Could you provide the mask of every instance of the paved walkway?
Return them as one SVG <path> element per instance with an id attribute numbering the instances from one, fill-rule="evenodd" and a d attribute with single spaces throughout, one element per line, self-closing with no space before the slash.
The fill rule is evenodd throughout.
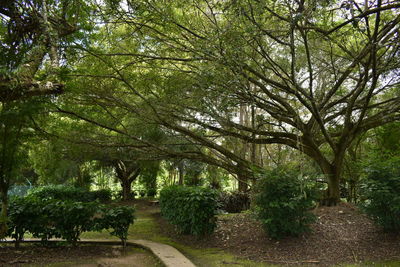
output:
<path id="1" fill-rule="evenodd" d="M 178 250 L 171 246 L 146 240 L 128 240 L 128 243 L 133 243 L 147 248 L 152 251 L 154 255 L 158 257 L 167 267 L 195 267 L 195 265 L 181 253 Z"/>
<path id="2" fill-rule="evenodd" d="M 185 256 L 175 248 L 171 246 L 147 240 L 137 240 L 129 239 L 127 241 L 127 245 L 139 246 L 149 250 L 167 267 L 195 267 L 195 265 Z M 94 239 L 84 239 L 79 242 L 84 243 L 99 243 L 106 244 L 121 245 L 121 241 L 113 241 Z M 37 239 L 27 239 L 22 242 L 41 242 Z M 11 239 L 6 239 L 6 242 L 11 242 Z"/>

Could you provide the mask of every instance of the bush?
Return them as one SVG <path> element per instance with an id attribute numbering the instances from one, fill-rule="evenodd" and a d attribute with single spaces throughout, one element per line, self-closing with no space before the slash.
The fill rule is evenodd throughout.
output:
<path id="1" fill-rule="evenodd" d="M 199 235 L 208 234 L 213 232 L 216 227 L 214 214 L 215 215 L 217 207 L 216 196 L 216 192 L 212 189 L 196 187 L 171 186 L 163 189 L 160 193 L 160 200 L 161 214 L 172 224 L 176 226 L 181 233 Z"/>
<path id="2" fill-rule="evenodd" d="M 391 232 L 400 232 L 400 159 L 394 159 L 394 160 L 372 164 L 367 170 L 367 177 L 362 188 L 362 197 L 365 201 L 361 204 L 364 211 L 379 225 L 386 231 Z"/>
<path id="3" fill-rule="evenodd" d="M 28 195 L 36 197 L 42 200 L 56 199 L 57 200 L 72 200 L 82 202 L 90 202 L 94 201 L 107 202 L 111 200 L 111 191 L 107 189 L 102 189 L 95 191 L 88 191 L 85 189 L 77 187 L 65 185 L 48 185 L 50 186 L 45 186 L 34 188 L 28 191 Z"/>
<path id="4" fill-rule="evenodd" d="M 271 238 L 278 239 L 288 236 L 297 236 L 302 233 L 310 230 L 308 225 L 315 221 L 315 216 L 308 211 L 314 206 L 313 195 L 314 197 L 313 189 L 308 186 L 306 186 L 295 171 L 285 170 L 278 168 L 262 175 L 258 188 L 258 193 L 255 198 L 256 210 L 259 218 L 265 230 Z"/>
<path id="5" fill-rule="evenodd" d="M 71 200 L 87 202 L 89 197 L 84 193 L 88 192 L 84 189 L 71 186 L 61 185 L 47 185 L 49 186 L 44 186 L 33 188 L 28 191 L 28 196 L 34 197 L 44 201 L 52 199 L 61 200 Z"/>
<path id="6" fill-rule="evenodd" d="M 219 208 L 229 213 L 238 213 L 244 210 L 246 210 L 250 208 L 250 198 L 249 194 L 244 192 L 235 191 L 233 192 L 221 192 L 218 197 L 218 204 Z"/>
<path id="7" fill-rule="evenodd" d="M 9 229 L 8 235 L 16 240 L 16 246 L 18 246 L 19 242 L 23 239 L 26 232 L 36 233 L 42 231 L 45 224 L 45 222 L 39 220 L 39 215 L 43 215 L 42 212 L 43 206 L 41 202 L 37 198 L 33 197 L 27 198 L 29 197 L 13 197 L 9 203 L 8 212 L 8 217 L 9 221 L 8 223 Z"/>
<path id="8" fill-rule="evenodd" d="M 50 199 L 42 200 L 33 195 L 22 198 L 20 197 L 13 198 L 10 202 L 9 211 L 9 229 L 8 236 L 13 237 L 16 241 L 16 247 L 21 240 L 26 232 L 31 233 L 33 237 L 40 238 L 44 243 L 51 238 L 61 238 L 72 244 L 76 244 L 82 232 L 89 231 L 100 231 L 104 229 L 112 229 L 110 234 L 119 237 L 125 246 L 129 226 L 134 222 L 133 208 L 129 207 L 113 207 L 100 204 L 96 202 L 79 202 L 68 200 L 62 200 Z"/>
<path id="9" fill-rule="evenodd" d="M 95 225 L 96 230 L 100 231 L 103 229 L 113 229 L 110 233 L 111 235 L 116 236 L 122 240 L 124 246 L 126 245 L 126 241 L 128 236 L 128 232 L 130 224 L 132 224 L 135 218 L 134 215 L 134 211 L 135 211 L 133 207 L 123 206 L 119 206 L 117 207 L 111 208 L 104 210 L 103 214 L 96 220 L 96 227 Z"/>

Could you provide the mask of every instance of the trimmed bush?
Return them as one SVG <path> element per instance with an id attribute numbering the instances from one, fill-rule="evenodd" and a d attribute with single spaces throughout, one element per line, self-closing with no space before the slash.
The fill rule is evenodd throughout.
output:
<path id="1" fill-rule="evenodd" d="M 96 222 L 95 229 L 100 232 L 103 229 L 112 229 L 110 234 L 119 238 L 120 238 L 124 246 L 126 245 L 126 241 L 128 236 L 128 232 L 130 224 L 132 224 L 135 218 L 134 215 L 134 208 L 126 206 L 120 206 L 116 207 L 110 208 L 104 210 L 102 214 L 97 214 L 98 218 L 94 221 Z"/>
<path id="2" fill-rule="evenodd" d="M 263 225 L 264 229 L 271 238 L 278 239 L 288 236 L 297 236 L 302 233 L 309 231 L 309 224 L 315 221 L 316 217 L 309 211 L 314 205 L 314 190 L 305 184 L 300 178 L 298 172 L 276 168 L 278 169 L 264 173 L 261 178 L 258 188 L 258 193 L 255 198 L 256 210 L 258 217 Z"/>
<path id="3" fill-rule="evenodd" d="M 233 192 L 221 192 L 218 197 L 218 205 L 220 209 L 229 213 L 238 213 L 244 210 L 248 210 L 250 207 L 250 198 L 249 194 L 244 192 L 235 191 Z"/>
<path id="4" fill-rule="evenodd" d="M 172 224 L 176 226 L 179 232 L 186 234 L 201 235 L 213 233 L 216 225 L 215 220 L 215 214 L 217 209 L 216 192 L 212 189 L 197 187 L 171 186 L 163 189 L 160 193 L 160 200 L 161 214 Z"/>
<path id="5" fill-rule="evenodd" d="M 56 199 L 57 200 L 70 200 L 82 202 L 90 202 L 94 201 L 107 202 L 111 200 L 111 191 L 106 189 L 102 189 L 94 191 L 88 191 L 85 189 L 77 187 L 65 185 L 48 185 L 50 186 L 45 186 L 34 188 L 28 191 L 28 196 L 33 196 L 38 198 L 42 200 Z"/>
<path id="6" fill-rule="evenodd" d="M 362 204 L 362 209 L 379 225 L 387 232 L 400 232 L 400 159 L 395 159 L 388 162 L 381 162 L 371 165 L 367 170 L 367 177 L 362 188 L 362 196 L 364 200 Z"/>
<path id="7" fill-rule="evenodd" d="M 134 209 L 131 207 L 114 207 L 108 206 L 94 202 L 79 202 L 68 200 L 62 200 L 50 199 L 42 200 L 35 196 L 31 196 L 23 197 L 18 197 L 14 198 L 10 201 L 9 212 L 9 230 L 8 235 L 16 240 L 16 247 L 23 238 L 25 233 L 29 232 L 35 237 L 41 239 L 44 244 L 51 238 L 61 238 L 72 244 L 76 244 L 82 232 L 89 231 L 100 231 L 104 229 L 111 229 L 110 234 L 119 237 L 123 243 L 125 245 L 130 224 L 134 222 Z"/>

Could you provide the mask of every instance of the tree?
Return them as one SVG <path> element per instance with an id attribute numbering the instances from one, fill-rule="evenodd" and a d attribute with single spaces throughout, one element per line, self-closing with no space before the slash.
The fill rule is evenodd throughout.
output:
<path id="1" fill-rule="evenodd" d="M 17 172 L 20 166 L 26 161 L 23 159 L 27 157 L 26 144 L 33 136 L 33 129 L 29 127 L 30 123 L 30 115 L 37 112 L 38 105 L 32 101 L 27 101 L 19 103 L 1 103 L 0 108 L 0 200 L 1 204 L 0 223 L 0 238 L 3 237 L 7 229 L 8 190 L 12 184 L 16 181 L 16 177 L 19 176 Z"/>
<path id="2" fill-rule="evenodd" d="M 80 35 L 82 40 L 82 29 L 91 25 L 87 18 L 89 10 L 89 4 L 85 1 L 76 0 L 70 1 L 53 1 L 45 0 L 13 1 L 7 0 L 2 2 L 0 9 L 0 37 L 2 41 L 0 48 L 1 62 L 0 73 L 0 102 L 7 102 L 40 95 L 49 95 L 60 94 L 65 90 L 59 75 L 62 70 L 63 59 L 61 55 L 72 41 Z M 47 68 L 42 68 L 44 63 Z"/>
<path id="3" fill-rule="evenodd" d="M 106 49 L 100 49 L 100 44 L 86 51 L 92 58 L 91 65 L 96 63 L 104 66 L 95 75 L 88 70 L 78 74 L 114 83 L 114 88 L 107 92 L 101 91 L 101 102 L 124 110 L 150 123 L 157 123 L 169 131 L 171 135 L 179 135 L 195 145 L 191 151 L 185 151 L 181 156 L 198 160 L 221 167 L 244 176 L 252 176 L 253 163 L 223 146 L 221 141 L 227 137 L 242 140 L 251 144 L 281 144 L 289 146 L 307 155 L 317 163 L 328 181 L 327 205 L 336 204 L 340 199 L 339 186 L 343 171 L 344 156 L 351 144 L 361 135 L 371 129 L 399 119 L 399 40 L 400 4 L 392 1 L 345 2 L 335 1 L 184 1 L 169 1 L 168 7 L 158 1 L 139 1 L 125 5 L 115 6 L 113 21 L 123 25 L 113 29 L 119 34 L 111 34 L 104 40 Z M 244 104 L 255 110 L 254 122 L 250 126 L 238 123 L 237 117 L 238 107 Z M 199 150 L 198 146 L 207 147 L 215 156 L 210 156 Z M 167 146 L 154 147 L 167 154 Z"/>
<path id="4" fill-rule="evenodd" d="M 7 192 L 10 185 L 13 181 L 13 173 L 18 162 L 17 157 L 21 150 L 21 145 L 25 142 L 24 135 L 32 129 L 27 126 L 27 120 L 34 115 L 36 108 L 31 106 L 32 102 L 39 106 L 41 102 L 30 99 L 45 95 L 55 95 L 63 92 L 64 86 L 61 82 L 62 64 L 66 62 L 60 56 L 72 41 L 77 39 L 79 31 L 82 27 L 90 24 L 78 9 L 82 8 L 86 12 L 89 7 L 84 1 L 75 0 L 71 1 L 30 0 L 26 1 L 19 0 L 15 1 L 6 0 L 1 3 L 0 12 L 0 110 L 3 121 L 1 123 L 1 134 L 2 144 L 0 148 L 1 158 L 0 169 L 0 188 L 2 204 L 2 213 L 0 221 L 0 238 L 6 230 L 7 210 Z M 25 112 L 31 110 L 30 114 Z"/>

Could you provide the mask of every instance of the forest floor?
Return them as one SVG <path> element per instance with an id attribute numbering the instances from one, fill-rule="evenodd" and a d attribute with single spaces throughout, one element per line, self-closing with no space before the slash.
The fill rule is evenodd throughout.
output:
<path id="1" fill-rule="evenodd" d="M 137 218 L 129 231 L 129 239 L 145 239 L 167 244 L 174 246 L 200 267 L 241 266 L 251 267 L 272 266 L 295 266 L 299 265 L 310 266 L 400 266 L 400 235 L 385 234 L 354 206 L 345 202 L 335 207 L 319 207 L 313 211 L 318 218 L 317 222 L 311 226 L 312 232 L 308 233 L 296 238 L 288 238 L 278 241 L 272 240 L 266 235 L 261 226 L 250 212 L 235 214 L 218 215 L 217 228 L 214 234 L 203 238 L 197 238 L 177 233 L 174 227 L 167 223 L 160 215 L 159 207 L 153 203 L 144 199 L 121 203 L 125 205 L 135 205 Z M 123 252 L 120 248 L 113 246 L 100 246 L 82 245 L 77 248 L 70 247 L 44 248 L 28 244 L 17 250 L 7 245 L 0 245 L 0 266 L 79 266 L 83 267 L 96 266 L 160 266 L 159 262 L 147 251 L 131 247 L 128 252 Z M 107 233 L 90 232 L 82 234 L 81 239 L 99 239 L 118 240 Z M 80 260 L 70 261 L 76 258 Z"/>
<path id="2" fill-rule="evenodd" d="M 0 266 L 17 266 L 44 267 L 65 267 L 69 266 L 86 267 L 110 266 L 127 267 L 150 267 L 163 266 L 151 253 L 144 249 L 138 248 L 128 247 L 124 249 L 120 246 L 92 245 L 81 245 L 77 247 L 64 246 L 46 247 L 42 247 L 37 244 L 24 244 L 18 249 L 14 248 L 11 244 L 0 244 Z"/>
<path id="3" fill-rule="evenodd" d="M 311 226 L 311 232 L 296 238 L 288 238 L 278 241 L 270 239 L 263 230 L 261 225 L 250 212 L 222 215 L 218 216 L 217 228 L 214 234 L 204 239 L 198 239 L 176 233 L 175 229 L 157 214 L 153 214 L 163 233 L 171 238 L 176 242 L 195 248 L 217 248 L 248 260 L 276 265 L 293 265 L 322 266 L 349 265 L 353 264 L 357 266 L 400 266 L 400 235 L 387 234 L 374 225 L 372 221 L 363 214 L 353 205 L 346 203 L 333 207 L 318 207 L 313 211 L 318 218 L 317 222 Z M 235 262 L 226 262 L 226 264 L 235 264 Z"/>

